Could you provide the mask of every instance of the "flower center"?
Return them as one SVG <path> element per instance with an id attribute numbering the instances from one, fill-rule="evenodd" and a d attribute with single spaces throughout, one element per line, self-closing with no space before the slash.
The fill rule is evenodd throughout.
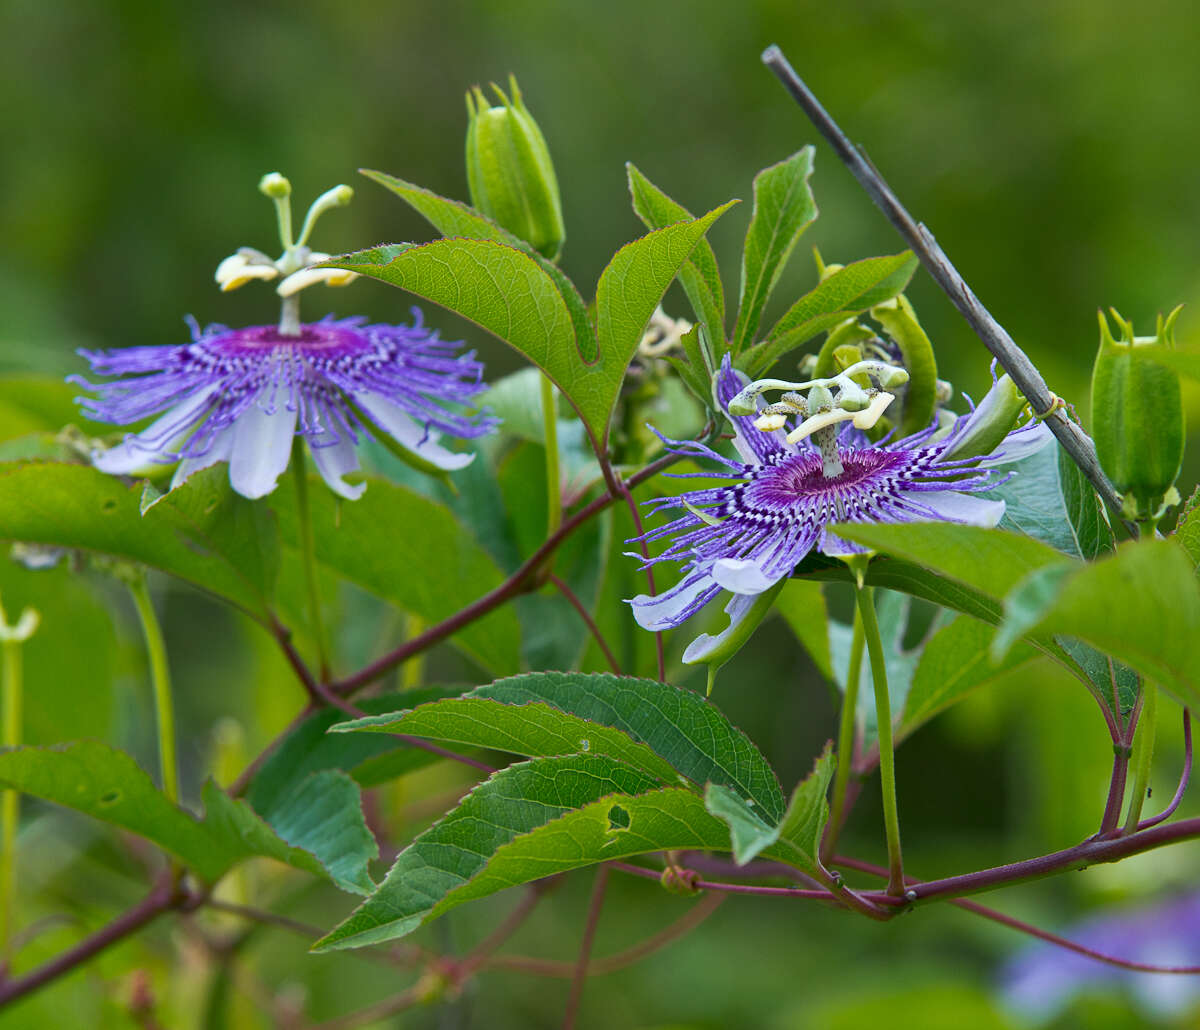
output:
<path id="1" fill-rule="evenodd" d="M 841 497 L 878 486 L 878 480 L 903 459 L 902 455 L 876 449 L 848 450 L 841 451 L 842 472 L 833 476 L 825 476 L 821 456 L 816 453 L 790 455 L 778 464 L 765 466 L 757 470 L 755 476 L 746 486 L 742 496 L 742 507 L 750 509 L 777 512 L 781 509 L 802 507 L 825 498 Z"/>
<path id="2" fill-rule="evenodd" d="M 360 331 L 315 324 L 301 325 L 299 332 L 293 335 L 281 333 L 277 326 L 261 326 L 244 328 L 225 333 L 208 344 L 208 349 L 230 358 L 249 354 L 258 355 L 280 348 L 287 348 L 301 353 L 324 357 L 361 354 L 373 350 L 368 338 Z"/>

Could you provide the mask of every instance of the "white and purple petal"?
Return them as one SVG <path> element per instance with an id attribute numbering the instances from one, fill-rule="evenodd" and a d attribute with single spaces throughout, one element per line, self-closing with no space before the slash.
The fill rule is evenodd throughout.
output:
<path id="1" fill-rule="evenodd" d="M 721 588 L 707 572 L 695 570 L 669 590 L 655 596 L 639 595 L 629 600 L 635 619 L 642 628 L 653 631 L 660 631 L 676 627 L 699 610 L 720 593 Z"/>
<path id="2" fill-rule="evenodd" d="M 343 480 L 345 476 L 358 470 L 359 464 L 353 441 L 347 436 L 343 435 L 334 442 L 323 446 L 316 446 L 310 441 L 310 451 L 318 471 L 329 488 L 339 495 L 350 500 L 357 500 L 367 488 L 365 483 L 350 485 Z"/>
<path id="3" fill-rule="evenodd" d="M 230 480 L 235 491 L 248 498 L 259 498 L 273 491 L 288 464 L 297 420 L 297 409 L 281 402 L 268 411 L 258 403 L 252 403 L 234 424 L 230 468 Z"/>
<path id="4" fill-rule="evenodd" d="M 174 481 L 181 484 L 193 473 L 218 461 L 229 461 L 233 488 L 255 498 L 271 491 L 286 465 L 293 434 L 307 437 L 319 470 L 333 489 L 346 498 L 361 495 L 361 487 L 347 484 L 343 477 L 358 467 L 352 451 L 362 429 L 355 405 L 367 410 L 379 429 L 435 467 L 452 471 L 469 463 L 473 456 L 454 452 L 438 443 L 438 433 L 469 439 L 494 430 L 498 420 L 469 406 L 484 388 L 481 363 L 423 325 L 418 309 L 411 326 L 368 325 L 364 318 L 326 319 L 301 326 L 299 334 L 283 336 L 274 325 L 233 329 L 215 324 L 203 329 L 191 321 L 193 342 L 179 346 L 131 348 L 108 352 L 82 352 L 96 373 L 119 378 L 101 385 L 72 377 L 96 396 L 80 399 L 89 418 L 126 425 L 157 415 L 161 417 L 151 427 L 95 459 L 98 468 L 126 474 L 182 459 Z"/>

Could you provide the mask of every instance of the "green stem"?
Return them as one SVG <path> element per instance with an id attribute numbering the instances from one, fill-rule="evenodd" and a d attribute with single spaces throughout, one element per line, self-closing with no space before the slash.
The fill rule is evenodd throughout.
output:
<path id="1" fill-rule="evenodd" d="M 905 890 L 895 781 L 894 752 L 889 695 L 886 668 L 873 598 L 873 588 L 860 586 L 856 592 L 859 613 L 861 618 L 871 667 L 874 687 L 883 809 L 889 861 L 888 893 L 900 896 Z"/>
<path id="2" fill-rule="evenodd" d="M 856 612 L 854 620 L 847 682 L 841 710 L 837 754 L 837 761 L 827 833 L 821 849 L 821 859 L 827 863 L 835 850 L 845 812 L 846 795 L 853 762 L 853 752 L 857 728 L 856 711 L 865 641 L 861 616 Z"/>
<path id="3" fill-rule="evenodd" d="M 14 926 L 14 902 L 16 895 L 16 854 L 19 823 L 19 792 L 7 789 L 0 800 L 0 831 L 3 837 L 0 847 L 0 946 L 6 964 Z M 15 748 L 20 746 L 22 735 L 23 688 L 21 642 L 7 639 L 3 644 L 3 718 L 2 723 L 3 747 Z"/>
<path id="4" fill-rule="evenodd" d="M 1123 832 L 1130 833 L 1137 829 L 1147 791 L 1156 739 L 1157 719 L 1157 685 L 1144 681 L 1142 688 L 1142 707 L 1134 743 L 1133 763 L 1135 776 L 1128 812 Z"/>
<path id="5" fill-rule="evenodd" d="M 422 684 L 424 673 L 424 654 L 418 654 L 409 659 L 401 668 L 401 690 L 414 689 Z M 425 621 L 418 615 L 408 612 L 405 617 L 405 626 L 406 636 L 411 639 L 420 635 L 426 628 Z"/>
<path id="6" fill-rule="evenodd" d="M 171 803 L 178 803 L 179 795 L 174 714 L 170 678 L 165 645 L 158 620 L 154 610 L 144 573 L 130 578 L 129 586 L 141 623 L 147 647 L 155 704 L 162 787 L 164 794 Z"/>
<path id="7" fill-rule="evenodd" d="M 309 599 L 311 626 L 315 640 L 320 671 L 322 681 L 327 682 L 330 676 L 329 651 L 322 614 L 315 556 L 315 546 L 308 492 L 306 462 L 302 437 L 298 435 L 294 438 L 291 461 L 295 484 L 296 508 L 300 549 Z"/>
<path id="8" fill-rule="evenodd" d="M 562 517 L 562 510 L 555 392 L 552 382 L 543 374 L 541 378 L 541 399 L 544 431 L 547 502 L 547 538 L 553 535 L 561 525 Z"/>

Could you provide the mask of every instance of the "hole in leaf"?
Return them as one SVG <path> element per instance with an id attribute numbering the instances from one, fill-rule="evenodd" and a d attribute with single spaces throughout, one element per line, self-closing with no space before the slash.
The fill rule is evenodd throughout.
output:
<path id="1" fill-rule="evenodd" d="M 110 806 L 120 801 L 122 797 L 122 791 L 114 789 L 106 792 L 100 796 L 98 800 L 100 805 Z"/>
<path id="2" fill-rule="evenodd" d="M 609 831 L 618 831 L 628 829 L 631 824 L 631 817 L 629 813 L 619 805 L 614 805 L 608 810 Z"/>

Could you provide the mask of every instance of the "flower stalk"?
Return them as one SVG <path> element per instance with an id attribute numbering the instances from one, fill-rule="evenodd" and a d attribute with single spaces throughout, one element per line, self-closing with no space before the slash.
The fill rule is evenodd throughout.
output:
<path id="1" fill-rule="evenodd" d="M 872 674 L 876 707 L 880 774 L 889 871 L 888 893 L 899 896 L 905 890 L 895 779 L 894 747 L 887 676 L 881 638 L 874 606 L 873 588 L 862 586 L 856 588 L 856 598 Z"/>
<path id="2" fill-rule="evenodd" d="M 555 389 L 549 378 L 543 374 L 541 378 L 541 399 L 545 444 L 545 466 L 547 497 L 547 538 L 551 537 L 561 525 L 562 516 L 561 484 L 557 432 L 557 419 Z"/>
<path id="3" fill-rule="evenodd" d="M 1142 705 L 1133 746 L 1132 764 L 1134 768 L 1134 779 L 1132 792 L 1130 796 L 1127 816 L 1122 833 L 1131 833 L 1137 829 L 1146 797 L 1156 740 L 1157 720 L 1157 704 L 1158 688 L 1153 682 L 1145 681 L 1142 687 Z"/>
<path id="4" fill-rule="evenodd" d="M 146 643 L 154 697 L 161 780 L 164 795 L 173 805 L 179 802 L 179 790 L 174 711 L 165 643 L 149 592 L 144 571 L 138 570 L 135 574 L 128 576 L 126 581 L 137 611 Z"/>
<path id="5" fill-rule="evenodd" d="M 315 554 L 315 544 L 308 490 L 307 472 L 302 438 L 298 436 L 293 440 L 292 466 L 295 488 L 298 535 L 309 603 L 311 626 L 316 646 L 321 680 L 326 683 L 330 678 L 329 645 L 323 618 Z"/>
<path id="6" fill-rule="evenodd" d="M 853 763 L 853 753 L 857 731 L 857 702 L 861 676 L 861 667 L 865 644 L 864 630 L 861 616 L 856 609 L 854 619 L 847 682 L 840 715 L 839 732 L 837 747 L 837 761 L 831 799 L 830 815 L 827 832 L 821 848 L 821 860 L 828 864 L 835 850 L 845 813 L 847 791 Z"/>
<path id="7" fill-rule="evenodd" d="M 24 609 L 16 624 L 10 627 L 2 606 L 0 606 L 0 683 L 3 689 L 3 707 L 0 731 L 4 748 L 13 749 L 21 746 L 23 719 L 23 644 L 36 631 L 40 618 L 35 609 Z M 14 904 L 16 896 L 16 858 L 19 821 L 20 795 L 16 790 L 5 790 L 0 798 L 0 908 L 0 961 L 7 966 L 14 925 Z"/>

